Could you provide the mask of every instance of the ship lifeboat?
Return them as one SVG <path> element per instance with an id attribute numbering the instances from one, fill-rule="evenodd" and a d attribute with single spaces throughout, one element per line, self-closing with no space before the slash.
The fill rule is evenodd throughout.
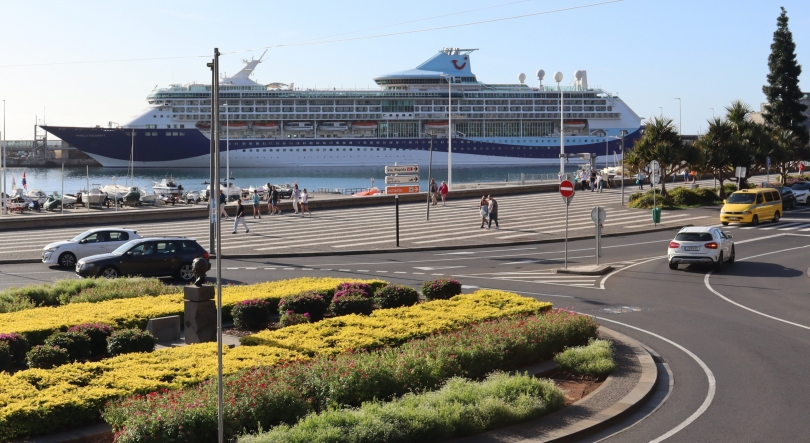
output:
<path id="1" fill-rule="evenodd" d="M 448 127 L 448 122 L 446 121 L 427 121 L 424 126 L 426 130 L 436 130 L 447 129 Z"/>
<path id="2" fill-rule="evenodd" d="M 253 124 L 253 128 L 254 130 L 263 131 L 274 131 L 278 130 L 280 126 L 278 123 L 274 122 L 262 122 L 260 123 L 255 123 Z"/>
<path id="3" fill-rule="evenodd" d="M 369 188 L 365 191 L 358 192 L 352 195 L 359 196 L 368 196 L 381 194 L 379 188 L 373 187 Z"/>
<path id="4" fill-rule="evenodd" d="M 211 129 L 211 127 L 210 123 L 206 122 L 198 122 L 196 125 L 197 128 L 201 130 L 205 130 L 207 131 Z"/>
<path id="5" fill-rule="evenodd" d="M 309 131 L 313 130 L 313 122 L 291 122 L 284 125 L 284 129 L 287 131 L 295 131 L 300 132 L 305 131 Z"/>
<path id="6" fill-rule="evenodd" d="M 348 126 L 346 122 L 324 122 L 319 125 L 319 129 L 323 131 L 344 131 L 348 130 Z"/>
<path id="7" fill-rule="evenodd" d="M 376 122 L 366 121 L 358 121 L 353 123 L 352 123 L 351 127 L 355 130 L 375 130 L 378 128 L 378 124 Z"/>
<path id="8" fill-rule="evenodd" d="M 241 131 L 247 129 L 247 123 L 243 122 L 225 122 L 227 123 L 222 123 L 222 130 L 226 129 L 230 131 Z"/>
<path id="9" fill-rule="evenodd" d="M 565 120 L 564 123 L 565 127 L 570 128 L 585 128 L 587 122 L 584 120 Z"/>

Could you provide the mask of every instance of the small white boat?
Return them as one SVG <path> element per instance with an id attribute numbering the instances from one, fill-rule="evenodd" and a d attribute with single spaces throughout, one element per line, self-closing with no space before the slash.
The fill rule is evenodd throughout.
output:
<path id="1" fill-rule="evenodd" d="M 567 128 L 580 128 L 578 129 L 585 128 L 585 127 L 587 123 L 586 120 L 565 120 L 563 125 Z"/>
<path id="2" fill-rule="evenodd" d="M 200 191 L 189 190 L 184 196 L 183 199 L 187 204 L 195 204 L 201 201 L 200 195 Z"/>
<path id="3" fill-rule="evenodd" d="M 56 192 L 54 192 L 53 195 L 54 199 L 58 200 L 62 200 L 62 203 L 67 207 L 71 207 L 76 204 L 77 200 L 76 196 L 66 194 L 61 196 Z"/>
<path id="4" fill-rule="evenodd" d="M 162 179 L 161 182 L 155 182 L 153 189 L 156 195 L 157 194 L 178 195 L 182 194 L 183 189 L 182 185 L 179 185 L 175 179 L 171 175 L 170 177 Z"/>
<path id="5" fill-rule="evenodd" d="M 157 195 L 153 193 L 149 193 L 145 188 L 138 188 L 140 195 L 140 200 L 142 204 L 155 205 L 157 200 Z"/>
<path id="6" fill-rule="evenodd" d="M 235 132 L 242 131 L 246 130 L 248 125 L 244 122 L 226 122 L 221 125 L 223 131 Z"/>
<path id="7" fill-rule="evenodd" d="M 248 189 L 248 196 L 251 196 L 254 192 L 255 190 L 258 195 L 259 195 L 260 199 L 264 199 L 266 195 L 266 191 L 264 187 L 251 185 Z"/>
<path id="8" fill-rule="evenodd" d="M 41 206 L 46 202 L 49 196 L 41 190 L 37 189 L 32 189 L 25 194 L 25 198 L 26 197 L 32 201 L 37 200 Z"/>
<path id="9" fill-rule="evenodd" d="M 224 192 L 227 197 L 228 201 L 233 201 L 241 197 L 242 192 L 242 188 L 237 186 L 231 182 L 226 184 L 225 182 L 220 184 L 220 189 Z M 206 193 L 210 194 L 211 185 L 206 186 Z"/>
<path id="10" fill-rule="evenodd" d="M 345 131 L 349 129 L 349 128 L 346 122 L 338 121 L 333 121 L 329 122 L 324 122 L 319 125 L 319 129 L 322 131 Z"/>
<path id="11" fill-rule="evenodd" d="M 284 129 L 287 131 L 301 132 L 306 131 L 312 131 L 314 127 L 312 122 L 291 122 L 285 124 Z"/>
<path id="12" fill-rule="evenodd" d="M 93 184 L 89 192 L 87 191 L 83 191 L 82 195 L 82 199 L 87 205 L 92 206 L 100 207 L 106 204 L 109 206 L 107 201 L 108 197 L 107 193 L 103 192 L 100 184 Z"/>
<path id="13" fill-rule="evenodd" d="M 122 185 L 106 185 L 101 188 L 103 192 L 107 193 L 108 197 L 113 200 L 118 201 L 122 201 L 124 196 L 130 191 L 130 187 Z"/>

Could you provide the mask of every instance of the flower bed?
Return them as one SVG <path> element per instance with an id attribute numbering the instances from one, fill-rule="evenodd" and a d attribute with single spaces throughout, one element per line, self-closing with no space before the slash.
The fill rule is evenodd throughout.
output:
<path id="1" fill-rule="evenodd" d="M 51 432 L 64 428 L 97 422 L 104 403 L 113 399 L 139 393 L 148 393 L 163 389 L 177 389 L 198 383 L 217 374 L 216 342 L 165 349 L 149 353 L 127 354 L 98 362 L 69 364 L 48 370 L 40 369 L 31 369 L 18 372 L 12 376 L 6 373 L 0 373 L 0 441 L 7 441 L 16 437 Z M 254 366 L 273 366 L 280 362 L 300 359 L 305 357 L 293 351 L 265 346 L 223 348 L 223 365 L 225 373 L 233 373 Z"/>
<path id="2" fill-rule="evenodd" d="M 336 354 L 348 349 L 368 349 L 399 344 L 412 339 L 426 336 L 435 332 L 452 330 L 473 322 L 521 314 L 538 313 L 552 308 L 552 304 L 501 291 L 489 290 L 479 290 L 472 294 L 463 294 L 448 300 L 439 300 L 402 308 L 377 310 L 368 316 L 351 315 L 327 319 L 316 323 L 297 325 L 273 331 L 264 331 L 240 339 L 243 345 L 266 345 L 291 349 L 308 355 L 325 354 Z"/>
<path id="3" fill-rule="evenodd" d="M 344 407 L 358 407 L 367 401 L 397 398 L 410 392 L 420 393 L 437 389 L 448 379 L 459 376 L 478 380 L 494 370 L 512 370 L 531 363 L 546 360 L 567 347 L 587 344 L 590 338 L 595 337 L 598 326 L 592 318 L 560 310 L 555 310 L 542 315 L 511 317 L 469 325 L 465 328 L 407 342 L 400 347 L 317 356 L 310 361 L 298 361 L 272 368 L 260 367 L 227 377 L 225 384 L 225 438 L 230 440 L 245 431 L 254 432 L 259 428 L 268 429 L 281 423 L 293 424 L 308 414 Z M 217 435 L 216 384 L 211 381 L 186 389 L 130 398 L 112 403 L 103 416 L 114 427 L 119 443 L 177 441 L 206 442 L 215 440 Z"/>
<path id="4" fill-rule="evenodd" d="M 65 331 L 70 327 L 84 323 L 105 323 L 120 328 L 145 327 L 148 319 L 173 315 L 182 315 L 184 310 L 183 294 L 173 294 L 105 301 L 96 303 L 72 303 L 64 306 L 35 308 L 17 312 L 0 314 L 0 334 L 16 332 L 26 337 L 31 346 L 42 344 L 44 340 L 54 332 Z M 260 299 L 270 302 L 273 310 L 277 309 L 279 300 L 283 297 L 310 290 L 332 290 L 346 279 L 328 278 L 299 278 L 251 285 L 225 287 L 222 292 L 223 312 L 225 319 L 229 317 L 230 309 L 236 302 L 252 299 Z"/>
<path id="5" fill-rule="evenodd" d="M 559 409 L 564 405 L 565 395 L 552 381 L 539 379 L 526 375 L 511 376 L 504 373 L 494 373 L 481 383 L 459 378 L 452 378 L 437 391 L 419 394 L 408 394 L 391 402 L 371 401 L 355 409 L 346 408 L 327 411 L 322 414 L 307 416 L 292 427 L 283 425 L 257 435 L 246 435 L 238 439 L 237 443 L 287 443 L 332 442 L 361 443 L 370 441 L 379 442 L 396 442 L 417 441 L 425 443 L 441 442 L 461 437 L 474 435 L 541 416 Z"/>

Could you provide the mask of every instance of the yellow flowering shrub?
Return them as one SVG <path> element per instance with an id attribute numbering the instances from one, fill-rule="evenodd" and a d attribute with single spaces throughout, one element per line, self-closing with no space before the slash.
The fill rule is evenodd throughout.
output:
<path id="1" fill-rule="evenodd" d="M 71 419 L 77 422 L 91 422 L 98 419 L 103 403 L 111 399 L 139 393 L 147 393 L 162 389 L 178 389 L 217 376 L 217 360 L 216 343 L 204 343 L 146 353 L 127 354 L 97 362 L 70 364 L 47 370 L 41 369 L 24 370 L 12 375 L 0 372 L 0 429 L 7 425 L 27 426 L 34 420 L 66 420 L 64 424 L 69 426 Z M 264 346 L 223 348 L 223 370 L 227 374 L 255 366 L 274 366 L 280 362 L 308 358 L 292 350 Z M 1 431 L 0 440 L 5 440 Z"/>
<path id="2" fill-rule="evenodd" d="M 41 344 L 52 332 L 63 331 L 78 324 L 100 322 L 119 327 L 136 327 L 145 328 L 148 319 L 172 315 L 182 315 L 184 310 L 183 294 L 174 294 L 113 300 L 96 303 L 76 303 L 55 307 L 43 307 L 8 313 L 0 313 L 0 333 L 8 333 L 15 332 L 24 335 L 32 345 Z M 224 287 L 222 291 L 224 317 L 229 315 L 230 309 L 236 302 L 252 299 L 262 299 L 277 304 L 281 298 L 310 290 L 329 290 L 346 281 L 361 281 L 367 283 L 385 283 L 378 280 L 361 280 L 330 278 L 316 278 L 307 277 L 248 285 Z"/>
<path id="3" fill-rule="evenodd" d="M 332 318 L 314 323 L 297 325 L 273 331 L 264 331 L 240 339 L 243 345 L 264 345 L 291 349 L 308 355 L 323 354 L 336 354 L 348 349 L 374 348 L 382 346 L 393 345 L 437 332 L 457 329 L 469 323 L 519 314 L 537 313 L 551 308 L 552 304 L 538 301 L 512 293 L 492 290 L 480 290 L 472 294 L 462 294 L 447 300 L 439 300 L 407 307 L 375 310 L 370 316 L 351 315 Z"/>

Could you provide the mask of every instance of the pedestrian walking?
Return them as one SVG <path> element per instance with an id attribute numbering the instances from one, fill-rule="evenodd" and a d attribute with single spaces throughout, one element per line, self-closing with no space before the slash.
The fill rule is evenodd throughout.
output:
<path id="1" fill-rule="evenodd" d="M 595 191 L 596 181 L 596 175 L 597 175 L 595 170 L 591 170 L 590 177 L 590 186 L 591 192 L 594 192 Z"/>
<path id="2" fill-rule="evenodd" d="M 270 194 L 271 201 L 271 214 L 276 213 L 280 215 L 281 211 L 278 207 L 279 192 L 278 191 L 275 186 L 271 186 L 271 196 Z"/>
<path id="3" fill-rule="evenodd" d="M 296 182 L 293 187 L 292 194 L 291 193 L 292 204 L 294 209 L 294 213 L 298 215 L 299 208 L 299 204 L 300 200 L 301 192 Z"/>
<path id="4" fill-rule="evenodd" d="M 479 203 L 479 210 L 482 220 L 480 228 L 484 228 L 484 226 L 488 221 L 489 212 L 488 203 L 486 196 L 482 196 L 482 197 Z"/>
<path id="5" fill-rule="evenodd" d="M 446 197 L 449 191 L 449 189 L 445 181 L 442 181 L 442 182 L 439 188 L 439 192 L 441 196 L 442 204 L 445 207 Z"/>
<path id="6" fill-rule="evenodd" d="M 637 174 L 637 178 L 636 183 L 639 187 L 638 189 L 643 190 L 644 179 L 644 175 L 640 172 Z"/>
<path id="7" fill-rule="evenodd" d="M 684 184 L 688 183 L 689 179 L 689 174 L 688 170 L 684 169 L 683 174 L 683 180 Z"/>
<path id="8" fill-rule="evenodd" d="M 597 173 L 596 177 L 597 189 L 599 193 L 601 193 L 603 189 L 603 176 L 601 172 L 601 171 Z"/>
<path id="9" fill-rule="evenodd" d="M 492 222 L 494 221 L 496 226 L 495 229 L 499 229 L 498 218 L 498 204 L 494 197 L 493 198 L 490 194 L 489 198 L 488 209 L 489 218 L 488 225 L 487 229 L 490 229 Z"/>
<path id="10" fill-rule="evenodd" d="M 690 174 L 692 178 L 692 183 L 696 183 L 696 178 L 697 174 L 696 171 L 692 170 L 690 173 Z"/>
<path id="11" fill-rule="evenodd" d="M 240 220 L 244 227 L 245 227 L 246 233 L 249 233 L 249 229 L 244 218 L 244 206 L 241 199 L 237 199 L 237 203 L 236 214 L 234 222 L 234 228 L 232 234 L 236 234 L 238 229 L 238 225 Z"/>
<path id="12" fill-rule="evenodd" d="M 436 183 L 435 178 L 431 178 L 429 187 L 430 197 L 433 205 L 437 205 L 437 196 L 439 189 L 438 185 Z"/>
<path id="13" fill-rule="evenodd" d="M 253 217 L 254 219 L 258 218 L 261 219 L 261 212 L 260 199 L 257 190 L 254 189 L 253 193 L 251 197 L 253 205 Z"/>
<path id="14" fill-rule="evenodd" d="M 222 189 L 220 189 L 219 198 L 220 211 L 220 215 L 225 219 L 229 219 L 228 214 L 225 208 L 225 206 L 227 202 L 227 198 L 224 193 Z"/>
<path id="15" fill-rule="evenodd" d="M 308 207 L 308 195 L 307 190 L 308 189 L 304 188 L 301 194 L 301 216 L 304 217 L 304 212 L 309 213 L 310 217 L 312 216 L 312 215 Z"/>
<path id="16" fill-rule="evenodd" d="M 580 174 L 580 182 L 582 191 L 585 191 L 588 181 L 588 175 L 586 171 L 582 170 Z"/>

